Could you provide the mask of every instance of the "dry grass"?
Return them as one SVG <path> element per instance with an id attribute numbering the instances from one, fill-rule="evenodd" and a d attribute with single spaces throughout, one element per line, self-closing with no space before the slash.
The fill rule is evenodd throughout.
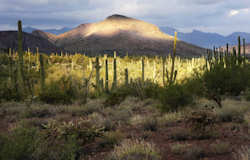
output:
<path id="1" fill-rule="evenodd" d="M 136 160 L 140 159 L 147 160 L 160 160 L 161 158 L 161 157 L 158 150 L 154 144 L 143 141 L 145 140 L 141 140 L 135 139 L 131 140 L 127 139 L 129 140 L 124 140 L 121 144 L 121 145 L 115 147 L 115 148 L 108 160 Z"/>
<path id="2" fill-rule="evenodd" d="M 186 152 L 188 147 L 190 147 L 190 144 L 187 144 L 183 143 L 185 144 L 177 143 L 176 144 L 172 144 L 170 145 L 171 151 L 172 152 L 177 155 L 181 155 L 185 153 Z"/>
<path id="3" fill-rule="evenodd" d="M 250 148 L 247 146 L 242 146 L 238 151 L 233 154 L 234 159 L 237 160 L 249 160 L 250 158 Z"/>

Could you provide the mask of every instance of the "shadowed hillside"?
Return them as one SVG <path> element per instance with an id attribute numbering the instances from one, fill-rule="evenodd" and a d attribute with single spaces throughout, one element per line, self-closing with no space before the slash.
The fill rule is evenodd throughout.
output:
<path id="1" fill-rule="evenodd" d="M 35 36 L 31 34 L 23 32 L 23 46 L 26 51 L 29 47 L 31 50 L 32 51 L 36 51 L 37 46 L 38 47 L 40 52 L 48 53 L 55 52 L 60 52 L 61 49 L 60 49 L 46 39 L 43 38 L 39 36 Z M 17 36 L 17 32 L 15 31 L 1 31 L 0 34 L 0 47 L 1 49 L 7 51 L 9 47 L 10 48 L 17 50 L 18 43 Z"/>

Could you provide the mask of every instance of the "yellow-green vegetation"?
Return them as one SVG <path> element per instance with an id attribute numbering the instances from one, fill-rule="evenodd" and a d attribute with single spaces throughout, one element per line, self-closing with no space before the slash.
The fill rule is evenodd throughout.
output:
<path id="1" fill-rule="evenodd" d="M 222 156 L 230 151 L 229 144 L 237 145 L 236 140 L 243 144 L 245 140 L 249 138 L 249 133 L 242 131 L 249 127 L 250 117 L 249 102 L 244 100 L 249 98 L 250 82 L 250 62 L 240 53 L 241 49 L 239 44 L 238 55 L 235 48 L 231 54 L 228 50 L 224 52 L 208 50 L 208 54 L 204 57 L 188 59 L 175 56 L 175 51 L 179 44 L 174 43 L 174 52 L 167 57 L 126 56 L 120 58 L 115 51 L 114 56 L 101 55 L 97 57 L 89 57 L 83 54 L 62 54 L 53 53 L 49 55 L 41 54 L 37 48 L 37 53 L 23 52 L 22 45 L 21 23 L 19 23 L 19 45 L 18 54 L 10 50 L 10 54 L 0 54 L 0 160 L 17 160 L 21 159 L 48 160 L 78 160 L 83 159 L 132 160 L 154 160 L 167 159 L 169 153 L 164 153 L 165 149 L 170 147 L 171 156 L 181 156 L 185 159 L 199 159 L 205 156 L 205 147 L 198 144 L 207 145 L 210 141 L 214 142 L 208 147 L 213 154 Z M 245 149 L 239 155 L 244 158 L 249 151 Z M 223 139 L 215 143 L 213 139 Z"/>
<path id="2" fill-rule="evenodd" d="M 133 140 L 125 140 L 119 145 L 115 147 L 113 152 L 110 157 L 109 160 L 136 160 L 140 159 L 147 160 L 160 160 L 161 158 L 161 157 L 158 150 L 154 144 L 147 142 L 143 141 L 145 140 L 131 139 Z"/>

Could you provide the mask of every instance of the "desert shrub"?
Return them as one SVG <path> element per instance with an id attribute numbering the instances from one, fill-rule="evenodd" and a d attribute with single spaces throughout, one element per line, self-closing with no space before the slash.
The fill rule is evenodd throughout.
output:
<path id="1" fill-rule="evenodd" d="M 44 129 L 41 134 L 40 142 L 38 148 L 34 154 L 35 157 L 45 159 L 52 160 L 56 159 L 63 160 L 74 159 L 78 159 L 81 154 L 85 153 L 84 149 L 84 145 L 85 145 L 94 141 L 96 137 L 100 137 L 103 133 L 102 128 L 95 127 L 90 125 L 85 121 L 81 119 L 78 120 L 73 122 L 73 121 L 67 123 L 65 122 L 50 121 L 48 124 L 44 125 Z"/>
<path id="2" fill-rule="evenodd" d="M 249 160 L 250 156 L 250 150 L 249 146 L 241 146 L 239 150 L 233 153 L 234 160 Z"/>
<path id="3" fill-rule="evenodd" d="M 179 121 L 183 118 L 183 116 L 181 112 L 170 112 L 163 115 L 163 116 L 159 118 L 159 123 L 164 126 L 165 125 L 169 123 L 171 123 Z"/>
<path id="4" fill-rule="evenodd" d="M 172 152 L 175 154 L 180 155 L 184 154 L 187 150 L 187 148 L 191 145 L 187 144 L 183 144 L 178 143 L 174 144 L 171 144 L 170 149 L 171 149 L 171 153 Z"/>
<path id="5" fill-rule="evenodd" d="M 198 160 L 205 156 L 205 154 L 203 148 L 202 148 L 199 146 L 191 146 L 188 148 L 187 149 L 184 155 L 184 159 L 189 160 Z"/>
<path id="6" fill-rule="evenodd" d="M 209 93 L 222 95 L 226 94 L 233 95 L 239 95 L 242 91 L 246 90 L 246 89 L 249 84 L 249 80 L 250 74 L 249 69 L 249 65 L 242 67 L 236 66 L 231 68 L 231 67 L 224 68 L 224 66 L 220 65 L 216 65 L 210 70 L 206 70 L 202 78 L 203 78 L 205 85 Z"/>
<path id="7" fill-rule="evenodd" d="M 73 101 L 76 97 L 76 88 L 74 87 L 70 78 L 62 77 L 60 80 L 56 81 L 52 81 L 45 86 L 45 90 L 42 92 L 41 92 L 39 96 L 41 101 L 48 103 L 54 104 L 59 103 L 67 104 L 72 103 L 72 99 Z"/>
<path id="8" fill-rule="evenodd" d="M 230 143 L 224 142 L 218 142 L 211 144 L 210 147 L 212 151 L 212 153 L 217 154 L 223 154 L 230 153 Z"/>
<path id="9" fill-rule="evenodd" d="M 48 108 L 41 108 L 33 107 L 29 107 L 27 108 L 20 113 L 20 117 L 23 118 L 30 118 L 39 117 L 37 118 L 49 117 L 53 115 L 49 110 Z"/>
<path id="10" fill-rule="evenodd" d="M 176 111 L 185 106 L 193 102 L 193 95 L 189 92 L 185 86 L 186 85 L 175 84 L 174 85 L 168 86 L 164 89 L 162 89 L 160 94 L 159 95 L 159 100 L 161 101 L 162 105 L 161 109 L 164 111 Z"/>
<path id="11" fill-rule="evenodd" d="M 216 115 L 211 111 L 207 109 L 201 109 L 199 110 L 193 111 L 185 116 L 185 119 L 187 124 L 191 130 L 192 135 L 195 136 L 192 138 L 198 138 L 200 139 L 209 138 L 214 134 L 212 133 L 215 128 L 216 120 Z"/>
<path id="12" fill-rule="evenodd" d="M 200 97 L 205 96 L 204 91 L 205 87 L 203 81 L 201 77 L 202 77 L 202 74 L 197 71 L 194 71 L 194 75 L 193 73 L 191 77 L 185 79 L 182 83 L 184 86 L 185 84 L 186 89 L 191 93 L 196 96 Z"/>
<path id="13" fill-rule="evenodd" d="M 103 127 L 105 131 L 110 131 L 115 129 L 117 125 L 120 121 L 117 121 L 112 118 L 114 117 L 109 116 L 105 116 L 105 118 L 102 114 L 98 113 L 92 113 L 94 114 L 90 114 L 88 117 L 90 123 L 96 126 Z"/>
<path id="14" fill-rule="evenodd" d="M 128 96 L 130 96 L 139 97 L 140 99 L 151 98 L 157 98 L 159 93 L 160 86 L 159 85 L 148 80 L 147 81 L 143 81 L 139 79 L 136 80 L 132 82 L 127 85 L 123 85 L 119 87 L 112 91 L 111 92 L 108 96 L 108 97 L 105 103 L 107 105 L 105 106 L 110 106 L 114 105 L 119 104 Z"/>
<path id="15" fill-rule="evenodd" d="M 182 128 L 178 128 L 180 129 L 176 129 L 172 131 L 171 130 L 170 138 L 177 141 L 184 141 L 188 139 L 189 139 L 190 135 L 190 133 L 188 129 Z"/>
<path id="16" fill-rule="evenodd" d="M 8 65 L 9 63 L 9 58 L 8 54 L 0 54 L 0 65 Z"/>
<path id="17" fill-rule="evenodd" d="M 122 86 L 118 88 L 112 91 L 111 91 L 106 100 L 104 104 L 106 105 L 104 106 L 111 106 L 120 104 L 124 99 L 125 101 L 126 96 L 131 95 L 129 94 L 134 94 L 132 93 L 133 91 L 131 89 L 126 86 Z"/>
<path id="18" fill-rule="evenodd" d="M 6 136 L 0 149 L 0 159 L 3 160 L 19 160 L 23 159 L 30 160 L 32 159 L 32 155 L 35 151 L 37 143 L 37 138 L 39 137 L 38 130 L 34 128 L 30 128 L 18 127 L 19 128 L 15 128 L 8 136 L 9 137 Z"/>
<path id="19" fill-rule="evenodd" d="M 126 140 L 121 143 L 121 145 L 115 147 L 114 151 L 111 153 L 110 157 L 106 158 L 109 160 L 160 160 L 161 158 L 161 157 L 158 150 L 156 149 L 155 145 L 144 141 L 135 139 L 136 140 Z"/>
<path id="20" fill-rule="evenodd" d="M 104 133 L 104 135 L 99 143 L 100 146 L 103 147 L 111 146 L 112 147 L 119 144 L 124 137 L 124 135 L 119 131 L 110 131 L 112 132 L 108 132 Z"/>
<path id="21" fill-rule="evenodd" d="M 247 107 L 240 106 L 228 105 L 226 106 L 221 107 L 223 108 L 217 108 L 216 111 L 217 116 L 219 121 L 226 122 L 233 122 L 231 121 L 238 122 L 243 122 L 244 120 L 244 115 L 247 110 Z"/>
<path id="22" fill-rule="evenodd" d="M 145 131 L 157 131 L 158 127 L 158 119 L 157 121 L 156 117 L 147 117 L 149 118 L 145 118 L 142 122 L 142 126 Z"/>
<path id="23" fill-rule="evenodd" d="M 245 97 L 247 101 L 250 101 L 250 89 L 248 88 L 245 93 Z"/>
<path id="24" fill-rule="evenodd" d="M 133 96 L 138 97 L 141 99 L 150 98 L 157 98 L 157 96 L 159 93 L 160 86 L 156 83 L 153 82 L 149 80 L 143 81 L 140 79 L 136 79 L 136 80 L 130 83 L 129 86 L 130 89 L 133 90 Z"/>
<path id="25" fill-rule="evenodd" d="M 19 101 L 24 97 L 23 93 L 19 91 L 16 87 L 11 85 L 9 82 L 5 81 L 5 82 L 0 83 L 0 103 L 2 99 L 3 100 L 8 101 L 12 100 Z"/>

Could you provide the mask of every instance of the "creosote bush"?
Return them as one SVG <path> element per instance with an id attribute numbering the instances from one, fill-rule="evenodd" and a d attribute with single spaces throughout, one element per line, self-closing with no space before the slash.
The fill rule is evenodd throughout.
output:
<path id="1" fill-rule="evenodd" d="M 191 130 L 192 135 L 193 133 L 194 138 L 202 139 L 206 138 L 210 138 L 213 136 L 213 132 L 215 128 L 216 120 L 216 116 L 214 112 L 210 110 L 206 109 L 202 109 L 194 111 L 193 111 L 185 116 L 185 118 L 187 125 Z"/>
<path id="2" fill-rule="evenodd" d="M 187 89 L 185 85 L 175 84 L 174 85 L 168 86 L 167 87 L 162 89 L 159 95 L 159 98 L 162 104 L 162 105 L 161 109 L 164 111 L 176 111 L 189 104 L 193 102 L 193 96 Z"/>

